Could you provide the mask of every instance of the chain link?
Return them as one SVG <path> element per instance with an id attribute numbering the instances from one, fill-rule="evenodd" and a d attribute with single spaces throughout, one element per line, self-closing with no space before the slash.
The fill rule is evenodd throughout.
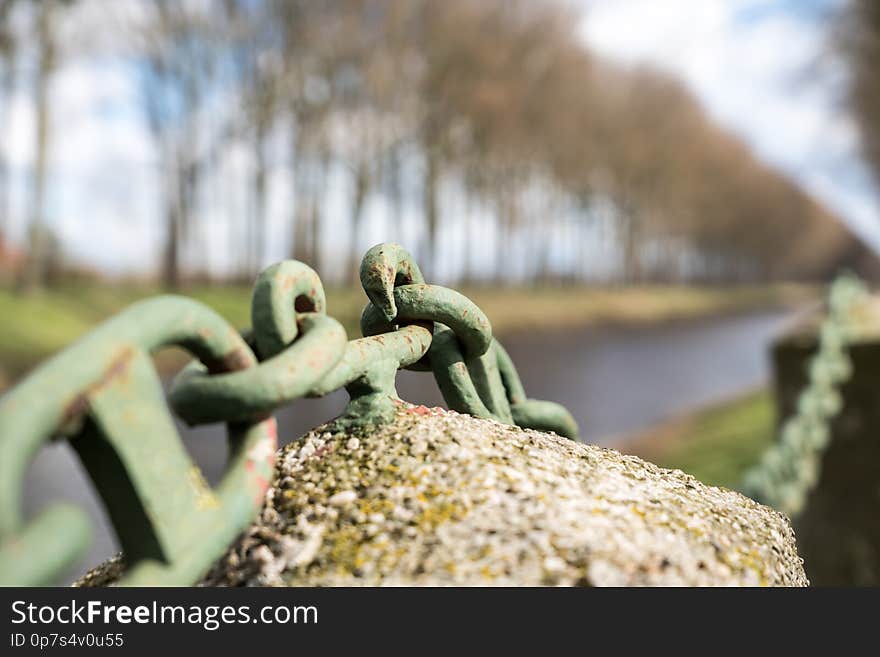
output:
<path id="1" fill-rule="evenodd" d="M 0 400 L 0 556 L 0 584 L 34 585 L 49 582 L 82 553 L 89 540 L 89 522 L 81 508 L 65 504 L 52 505 L 27 524 L 21 516 L 21 492 L 26 469 L 40 447 L 54 437 L 66 438 L 79 455 L 105 505 L 130 566 L 124 584 L 170 584 L 194 581 L 259 511 L 274 468 L 277 434 L 274 418 L 259 417 L 227 427 L 230 455 L 225 476 L 218 487 L 211 489 L 185 451 L 166 406 L 160 381 L 148 354 L 167 346 L 180 346 L 196 356 L 208 371 L 219 373 L 252 368 L 257 361 L 247 344 L 220 316 L 202 304 L 182 297 L 166 296 L 138 302 L 35 370 L 27 379 Z"/>
<path id="2" fill-rule="evenodd" d="M 256 280 L 252 300 L 252 328 L 239 334 L 212 310 L 188 298 L 165 296 L 135 304 L 38 368 L 0 402 L 0 584 L 32 585 L 50 582 L 81 554 L 89 538 L 88 520 L 81 509 L 59 503 L 26 524 L 20 510 L 24 472 L 40 447 L 55 436 L 67 439 L 80 456 L 106 506 L 129 565 L 121 584 L 189 584 L 197 580 L 258 512 L 273 473 L 277 436 L 272 412 L 298 398 L 321 396 L 345 386 L 351 398 L 345 413 L 335 421 L 345 427 L 362 429 L 391 419 L 401 405 L 394 383 L 399 368 L 432 371 L 450 408 L 511 424 L 553 431 L 575 439 L 578 428 L 568 412 L 556 403 L 527 399 L 513 362 L 492 335 L 489 319 L 471 300 L 451 289 L 427 284 L 412 256 L 397 244 L 381 244 L 368 251 L 361 266 L 361 282 L 370 301 L 361 317 L 363 337 L 348 341 L 343 327 L 326 313 L 326 297 L 318 274 L 302 263 L 287 260 L 267 268 Z M 168 346 L 181 346 L 197 358 L 173 380 L 167 402 L 188 425 L 225 421 L 231 449 L 227 472 L 220 485 L 212 490 L 185 451 L 171 418 L 150 353 Z"/>
<path id="3" fill-rule="evenodd" d="M 500 343 L 492 337 L 490 323 L 480 309 L 467 298 L 451 290 L 437 286 L 425 285 L 420 271 L 410 255 L 399 245 L 381 244 L 369 250 L 363 261 L 361 272 L 362 283 L 370 301 L 361 316 L 362 333 L 369 335 L 394 329 L 394 322 L 422 319 L 435 321 L 434 335 L 427 357 L 415 365 L 419 369 L 431 369 L 446 403 L 453 410 L 508 424 L 554 432 L 576 440 L 578 434 L 577 426 L 570 413 L 562 406 L 553 402 L 528 399 L 512 361 Z"/>

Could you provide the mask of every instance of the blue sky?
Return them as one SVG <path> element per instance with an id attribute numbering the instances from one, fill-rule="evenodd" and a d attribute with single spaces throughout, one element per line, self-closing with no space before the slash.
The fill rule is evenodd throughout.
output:
<path id="1" fill-rule="evenodd" d="M 856 126 L 843 109 L 844 71 L 829 42 L 833 18 L 845 0 L 584 0 L 586 11 L 582 32 L 585 40 L 599 53 L 632 64 L 650 64 L 681 77 L 693 89 L 713 118 L 745 140 L 760 157 L 781 169 L 840 215 L 857 232 L 876 249 L 880 250 L 880 218 L 876 196 L 869 174 L 860 156 Z"/>

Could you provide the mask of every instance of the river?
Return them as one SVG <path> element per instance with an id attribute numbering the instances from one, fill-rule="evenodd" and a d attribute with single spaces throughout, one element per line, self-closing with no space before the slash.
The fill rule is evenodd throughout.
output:
<path id="1" fill-rule="evenodd" d="M 558 401 L 571 410 L 580 427 L 583 441 L 612 446 L 621 435 L 645 428 L 675 414 L 732 395 L 768 380 L 767 345 L 788 319 L 788 313 L 766 311 L 726 317 L 675 322 L 658 326 L 535 331 L 506 336 L 503 342 L 517 366 L 529 397 Z M 66 444 L 45 447 L 33 462 L 25 481 L 25 513 L 29 516 L 51 500 L 65 499 L 86 509 L 96 524 L 94 539 L 84 564 L 95 564 L 117 551 L 112 531 L 80 465 Z M 342 412 L 348 395 L 340 390 L 324 399 L 301 400 L 276 413 L 282 441 L 290 441 Z M 183 431 L 187 448 L 212 484 L 221 476 L 225 454 L 222 426 L 209 426 Z M 399 372 L 398 389 L 403 399 L 432 406 L 443 404 L 430 373 Z M 77 576 L 86 566 L 78 566 L 70 575 Z"/>

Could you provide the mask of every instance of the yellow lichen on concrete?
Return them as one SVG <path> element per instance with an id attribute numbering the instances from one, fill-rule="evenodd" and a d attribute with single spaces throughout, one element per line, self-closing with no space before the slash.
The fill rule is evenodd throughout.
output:
<path id="1" fill-rule="evenodd" d="M 634 457 L 546 434 L 439 410 L 414 415 L 405 406 L 389 426 L 353 436 L 327 424 L 282 450 L 276 478 L 261 517 L 209 574 L 206 584 L 319 585 L 488 585 L 803 585 L 807 583 L 788 522 L 783 516 L 733 491 L 706 486 L 679 471 L 665 470 Z"/>

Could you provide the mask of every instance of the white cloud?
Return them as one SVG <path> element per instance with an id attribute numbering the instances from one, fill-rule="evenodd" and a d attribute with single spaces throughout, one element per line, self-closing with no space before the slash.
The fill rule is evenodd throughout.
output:
<path id="1" fill-rule="evenodd" d="M 49 112 L 49 162 L 45 213 L 48 226 L 60 236 L 69 255 L 104 269 L 120 272 L 143 271 L 153 267 L 160 232 L 155 223 L 155 167 L 151 143 L 136 112 L 137 101 L 130 74 L 112 59 L 77 60 L 62 68 L 51 78 Z M 4 150 L 11 166 L 13 185 L 12 238 L 22 241 L 30 200 L 31 179 L 35 153 L 35 109 L 30 91 L 21 84 L 10 102 Z"/>
<path id="2" fill-rule="evenodd" d="M 152 145 L 137 112 L 137 90 L 132 87 L 132 76 L 116 64 L 84 62 L 62 68 L 52 83 L 53 105 L 50 169 L 52 180 L 47 206 L 47 216 L 72 255 L 87 259 L 101 267 L 117 271 L 145 270 L 153 266 L 162 228 L 156 225 L 155 163 Z"/>

